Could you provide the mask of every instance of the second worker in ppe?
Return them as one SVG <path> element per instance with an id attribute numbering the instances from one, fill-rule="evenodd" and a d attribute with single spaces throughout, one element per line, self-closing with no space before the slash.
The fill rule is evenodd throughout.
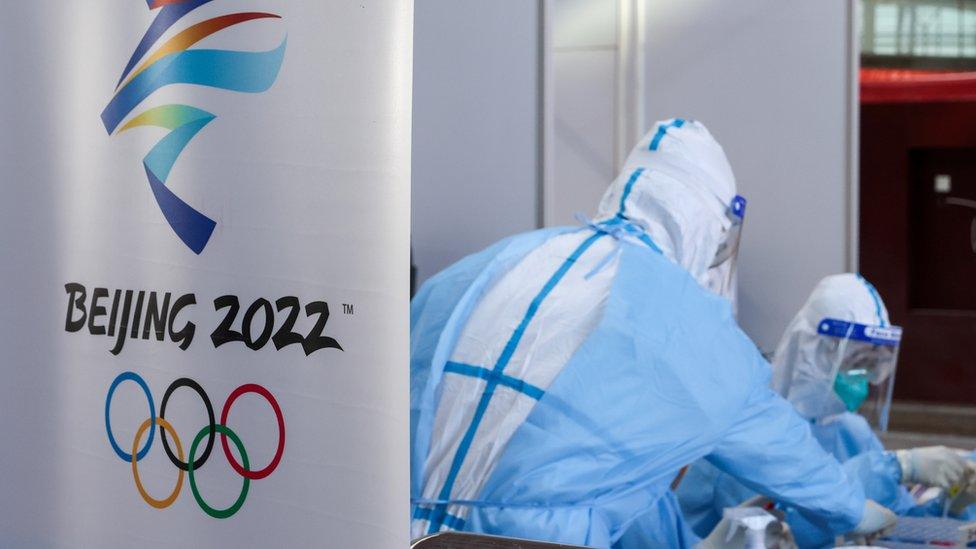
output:
<path id="1" fill-rule="evenodd" d="M 904 485 L 918 483 L 945 488 L 965 485 L 971 467 L 957 450 L 938 447 L 887 452 L 871 427 L 886 429 L 897 362 L 897 352 L 902 330 L 890 325 L 886 308 L 874 287 L 860 275 L 842 274 L 824 277 L 786 329 L 774 355 L 772 387 L 792 404 L 800 414 L 810 422 L 812 433 L 822 447 L 843 463 L 848 475 L 861 481 L 868 497 L 878 501 L 897 514 L 923 514 Z M 735 506 L 755 496 L 755 492 L 704 460 L 693 465 L 677 490 L 686 517 L 697 533 L 710 532 L 720 520 L 723 508 Z M 801 546 L 820 546 L 833 542 L 833 534 L 793 513 L 787 517 Z"/>
<path id="2" fill-rule="evenodd" d="M 769 388 L 770 366 L 735 322 L 729 302 L 703 288 L 726 284 L 712 278 L 717 257 L 733 253 L 744 201 L 736 200 L 734 179 L 722 149 L 701 123 L 677 119 L 659 123 L 637 146 L 602 200 L 595 222 L 516 235 L 461 261 L 424 283 L 411 306 L 412 536 L 453 529 L 600 547 L 685 547 L 698 542 L 684 522 L 669 486 L 681 467 L 703 457 L 754 489 L 796 506 L 810 521 L 833 533 L 883 528 L 891 517 L 866 500 L 859 484 L 848 479 L 836 460 L 823 450 L 793 407 Z"/>

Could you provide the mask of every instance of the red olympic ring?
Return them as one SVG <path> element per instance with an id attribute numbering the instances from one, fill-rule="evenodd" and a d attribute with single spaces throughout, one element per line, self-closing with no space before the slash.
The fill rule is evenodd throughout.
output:
<path id="1" fill-rule="evenodd" d="M 264 397 L 270 404 L 276 416 L 279 432 L 278 443 L 276 452 L 270 463 L 263 469 L 256 471 L 249 471 L 239 464 L 230 451 L 226 435 L 221 433 L 221 442 L 223 450 L 228 461 L 235 471 L 246 478 L 253 480 L 263 479 L 272 473 L 278 465 L 283 455 L 285 440 L 285 427 L 282 412 L 274 396 L 265 388 L 256 384 L 245 384 L 234 390 L 228 397 L 223 407 L 220 423 L 226 426 L 229 412 L 232 405 L 237 398 L 247 393 L 255 393 Z"/>

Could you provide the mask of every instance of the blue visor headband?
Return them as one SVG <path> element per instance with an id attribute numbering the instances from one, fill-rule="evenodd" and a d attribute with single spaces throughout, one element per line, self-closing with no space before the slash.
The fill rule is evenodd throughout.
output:
<path id="1" fill-rule="evenodd" d="M 747 200 L 740 195 L 736 195 L 733 199 L 729 207 L 729 212 L 734 221 L 736 220 L 740 222 L 744 219 L 747 204 Z"/>
<path id="2" fill-rule="evenodd" d="M 819 335 L 847 339 L 869 343 L 874 345 L 891 346 L 899 346 L 903 330 L 897 326 L 876 326 L 861 324 L 830 318 L 824 318 L 818 325 L 817 331 Z"/>
<path id="3" fill-rule="evenodd" d="M 747 201 L 743 196 L 736 195 L 726 209 L 726 215 L 731 224 L 727 231 L 725 236 L 718 249 L 715 257 L 709 267 L 710 269 L 718 267 L 730 259 L 737 253 L 743 224 Z M 730 276 L 732 271 L 728 271 Z"/>

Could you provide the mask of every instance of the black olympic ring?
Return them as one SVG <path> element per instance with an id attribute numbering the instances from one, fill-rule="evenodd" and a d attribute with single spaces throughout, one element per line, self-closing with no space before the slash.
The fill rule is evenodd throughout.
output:
<path id="1" fill-rule="evenodd" d="M 189 378 L 180 378 L 170 384 L 165 392 L 160 407 L 159 417 L 165 419 L 165 414 L 168 401 L 173 392 L 180 387 L 187 387 L 193 389 L 202 399 L 206 408 L 209 422 L 209 434 L 205 448 L 200 457 L 193 462 L 193 470 L 199 470 L 205 463 L 213 448 L 216 435 L 216 423 L 211 401 L 202 387 L 195 381 Z M 189 471 L 188 463 L 181 461 L 172 451 L 164 431 L 160 428 L 162 443 L 167 456 L 175 466 L 184 471 Z"/>

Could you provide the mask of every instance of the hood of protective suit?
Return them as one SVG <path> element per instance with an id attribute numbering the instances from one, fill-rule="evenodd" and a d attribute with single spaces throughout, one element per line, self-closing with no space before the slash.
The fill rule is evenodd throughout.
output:
<path id="1" fill-rule="evenodd" d="M 844 412 L 846 408 L 834 391 L 834 381 L 840 362 L 838 340 L 818 335 L 818 325 L 824 318 L 832 318 L 865 325 L 889 326 L 888 312 L 878 293 L 868 281 L 856 274 L 839 274 L 826 277 L 818 284 L 806 302 L 788 326 L 779 343 L 773 359 L 772 385 L 774 390 L 791 402 L 800 414 L 809 419 L 821 419 Z"/>
<path id="2" fill-rule="evenodd" d="M 701 122 L 679 119 L 660 122 L 637 144 L 629 155 L 622 171 L 603 196 L 597 214 L 598 221 L 620 216 L 641 225 L 665 255 L 683 267 L 707 289 L 715 275 L 709 268 L 732 223 L 727 214 L 729 205 L 736 194 L 735 179 L 723 149 Z"/>

